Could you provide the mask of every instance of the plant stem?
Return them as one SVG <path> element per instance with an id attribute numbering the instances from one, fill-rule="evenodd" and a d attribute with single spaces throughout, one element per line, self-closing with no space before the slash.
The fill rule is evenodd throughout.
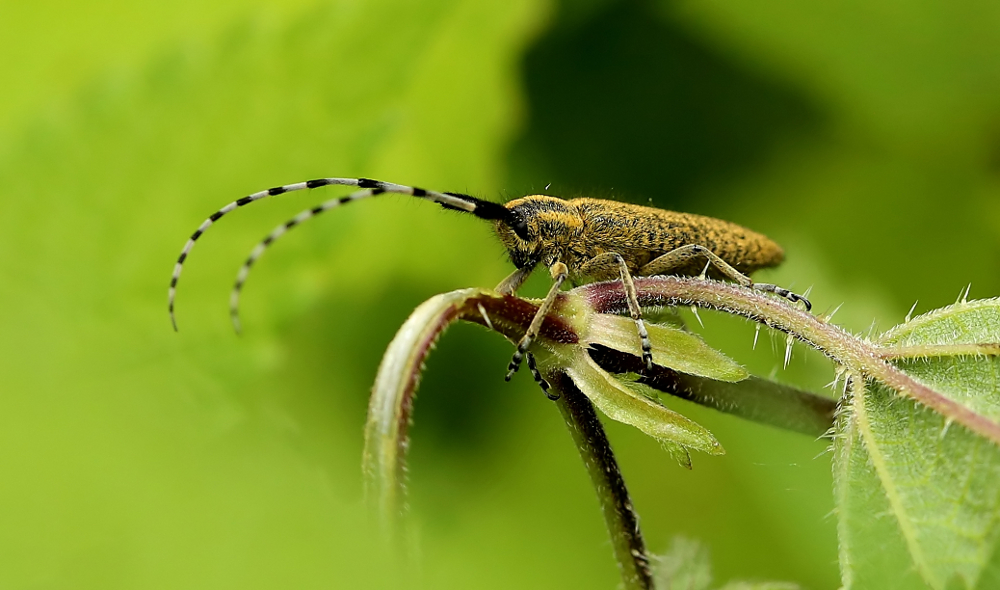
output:
<path id="1" fill-rule="evenodd" d="M 627 590 L 653 590 L 653 582 L 648 558 L 638 522 L 638 518 L 630 499 L 621 473 L 603 428 L 591 403 L 564 372 L 548 376 L 552 387 L 560 396 L 556 403 L 579 451 L 598 496 L 605 522 L 610 535 L 624 585 Z"/>
<path id="2" fill-rule="evenodd" d="M 471 289 L 434 296 L 418 307 L 402 326 L 383 357 L 372 391 L 365 430 L 365 444 L 362 463 L 366 497 L 383 532 L 391 538 L 402 528 L 406 508 L 405 499 L 406 453 L 409 446 L 409 434 L 415 397 L 422 367 L 436 340 L 463 312 L 463 304 L 480 291 Z"/>
<path id="3" fill-rule="evenodd" d="M 736 285 L 716 281 L 669 276 L 636 279 L 635 283 L 640 306 L 696 306 L 723 311 L 763 323 L 774 329 L 787 333 L 824 353 L 838 363 L 867 378 L 875 379 L 946 417 L 995 442 L 1000 445 L 1000 424 L 974 411 L 920 383 L 883 359 L 881 349 L 837 327 L 782 300 Z M 593 283 L 577 290 L 599 313 L 625 313 L 628 309 L 625 294 L 619 283 Z"/>

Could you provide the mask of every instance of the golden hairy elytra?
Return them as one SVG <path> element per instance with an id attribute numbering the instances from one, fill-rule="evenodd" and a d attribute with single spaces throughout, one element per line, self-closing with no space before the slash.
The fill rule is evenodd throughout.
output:
<path id="1" fill-rule="evenodd" d="M 517 267 L 541 264 L 547 267 L 557 260 L 566 263 L 572 279 L 609 279 L 618 276 L 618 267 L 603 269 L 587 264 L 596 257 L 611 252 L 620 253 L 632 275 L 643 276 L 663 273 L 643 272 L 643 268 L 663 255 L 688 245 L 699 245 L 716 255 L 742 274 L 749 274 L 760 268 L 775 266 L 783 260 L 783 251 L 777 244 L 765 236 L 729 222 L 708 217 L 613 201 L 586 198 L 567 200 L 534 194 L 505 204 L 514 221 L 499 219 L 494 222 L 496 231 Z M 701 271 L 706 259 L 685 264 L 680 260 L 670 269 L 670 274 L 696 274 Z M 584 272 L 588 267 L 591 271 L 606 270 L 599 274 Z"/>
<path id="2" fill-rule="evenodd" d="M 727 278 L 747 287 L 776 294 L 811 308 L 806 299 L 778 286 L 753 282 L 747 275 L 761 268 L 776 266 L 784 259 L 781 247 L 765 236 L 724 220 L 613 201 L 583 198 L 568 200 L 536 194 L 500 204 L 459 193 L 441 192 L 363 178 L 324 178 L 267 189 L 231 202 L 207 218 L 188 239 L 173 269 L 168 296 L 170 316 L 176 330 L 174 311 L 176 288 L 185 261 L 198 238 L 222 216 L 247 204 L 282 193 L 331 185 L 353 186 L 360 189 L 346 196 L 332 199 L 299 214 L 275 229 L 256 246 L 239 270 L 229 303 L 234 326 L 239 330 L 238 309 L 240 291 L 253 264 L 275 240 L 295 226 L 323 212 L 359 200 L 387 193 L 408 195 L 438 203 L 445 208 L 468 213 L 491 222 L 516 269 L 496 287 L 500 293 L 513 294 L 539 265 L 548 269 L 554 282 L 509 363 L 506 380 L 518 369 L 565 280 L 580 282 L 620 278 L 628 298 L 630 313 L 637 326 L 646 366 L 652 368 L 651 346 L 641 314 L 632 277 L 669 274 L 690 275 L 704 273 Z"/>

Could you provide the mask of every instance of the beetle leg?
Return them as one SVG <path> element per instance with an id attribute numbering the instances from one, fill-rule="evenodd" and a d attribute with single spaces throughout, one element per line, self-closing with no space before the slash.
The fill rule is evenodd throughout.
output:
<path id="1" fill-rule="evenodd" d="M 550 385 L 541 374 L 537 367 L 534 355 L 529 352 L 526 355 L 528 368 L 531 372 L 534 379 L 543 391 L 548 399 L 554 401 L 559 399 L 561 395 L 550 392 Z"/>
<path id="2" fill-rule="evenodd" d="M 641 317 L 641 311 L 638 303 L 637 294 L 633 279 L 625 261 L 620 254 L 613 252 L 607 252 L 594 257 L 581 266 L 581 274 L 596 277 L 606 276 L 615 271 L 619 274 L 626 292 L 630 315 L 636 324 L 641 343 L 642 355 L 644 363 L 648 370 L 652 370 L 653 366 L 652 353 L 652 346 L 647 330 Z"/>
<path id="3" fill-rule="evenodd" d="M 776 294 L 793 302 L 798 302 L 800 301 L 804 304 L 806 311 L 811 311 L 812 304 L 806 297 L 799 295 L 779 286 L 773 284 L 759 283 L 754 283 L 751 288 L 764 292 L 771 292 Z"/>
<path id="4" fill-rule="evenodd" d="M 704 257 L 718 270 L 724 275 L 740 285 L 748 287 L 754 283 L 748 276 L 741 273 L 709 249 L 697 244 L 690 244 L 675 249 L 653 260 L 641 268 L 637 274 L 641 276 L 649 276 L 669 274 L 676 269 L 688 266 L 693 260 Z"/>
<path id="5" fill-rule="evenodd" d="M 534 267 L 530 266 L 517 269 L 502 281 L 494 290 L 499 293 L 505 295 L 514 295 L 519 287 L 520 288 L 532 272 Z"/>
<path id="6" fill-rule="evenodd" d="M 640 269 L 637 274 L 641 276 L 648 276 L 670 274 L 671 270 L 686 266 L 695 258 L 703 256 L 708 259 L 709 263 L 725 276 L 743 286 L 764 292 L 774 293 L 793 302 L 803 302 L 807 311 L 811 310 L 811 303 L 804 297 L 776 285 L 763 283 L 755 283 L 747 276 L 740 272 L 709 249 L 697 244 L 690 244 L 673 250 L 655 259 Z"/>
<path id="7" fill-rule="evenodd" d="M 518 369 L 532 341 L 539 332 L 542 322 L 553 306 L 561 286 L 568 276 L 568 268 L 561 262 L 555 262 L 549 269 L 554 282 L 547 295 L 532 320 L 525 334 L 519 342 L 516 350 L 508 366 L 508 372 L 504 380 L 509 381 Z"/>

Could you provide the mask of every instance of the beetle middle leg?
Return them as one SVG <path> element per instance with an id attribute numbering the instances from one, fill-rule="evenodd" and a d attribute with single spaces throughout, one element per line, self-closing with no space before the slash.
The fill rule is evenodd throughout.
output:
<path id="1" fill-rule="evenodd" d="M 526 332 L 519 342 L 517 348 L 508 366 L 508 372 L 505 377 L 505 381 L 509 381 L 518 369 L 532 341 L 538 333 L 542 323 L 552 307 L 563 283 L 568 278 L 568 269 L 564 263 L 556 262 L 549 269 L 554 282 L 531 322 Z M 507 283 L 506 279 L 501 285 Z"/>
<path id="2" fill-rule="evenodd" d="M 696 244 L 689 244 L 675 249 L 653 260 L 641 268 L 637 274 L 641 276 L 648 276 L 668 274 L 673 270 L 687 265 L 693 260 L 699 257 L 704 257 L 718 270 L 724 275 L 742 286 L 751 288 L 758 291 L 774 293 L 793 302 L 802 302 L 805 306 L 807 311 L 811 310 L 811 303 L 804 297 L 776 285 L 764 283 L 756 283 L 707 248 Z"/>
<path id="3" fill-rule="evenodd" d="M 635 286 L 631 274 L 625 261 L 620 254 L 613 252 L 607 252 L 592 258 L 582 265 L 580 269 L 581 274 L 594 277 L 604 277 L 619 274 L 626 292 L 630 315 L 636 324 L 641 344 L 643 360 L 648 370 L 652 370 L 653 366 L 652 353 L 651 355 L 652 346 L 647 330 L 642 319 Z"/>

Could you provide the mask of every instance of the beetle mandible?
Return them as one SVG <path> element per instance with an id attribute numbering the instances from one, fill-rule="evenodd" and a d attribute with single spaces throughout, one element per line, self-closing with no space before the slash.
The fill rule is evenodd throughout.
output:
<path id="1" fill-rule="evenodd" d="M 627 295 L 630 314 L 636 325 L 645 365 L 652 369 L 651 344 L 639 309 L 633 277 L 668 274 L 693 275 L 709 271 L 756 290 L 774 293 L 812 309 L 809 300 L 777 285 L 753 282 L 748 275 L 761 268 L 777 266 L 784 258 L 783 249 L 767 237 L 725 220 L 607 200 L 580 198 L 568 200 L 542 195 L 527 196 L 502 204 L 459 193 L 441 192 L 363 178 L 324 178 L 266 189 L 232 202 L 208 217 L 188 239 L 173 269 L 168 296 L 169 313 L 176 331 L 174 308 L 177 284 L 187 256 L 200 236 L 222 216 L 251 202 L 292 191 L 335 185 L 353 186 L 361 189 L 304 211 L 271 232 L 255 247 L 240 269 L 230 297 L 230 309 L 235 328 L 239 330 L 238 312 L 239 294 L 253 264 L 275 240 L 295 226 L 323 212 L 357 200 L 388 193 L 402 194 L 433 201 L 448 209 L 469 213 L 491 222 L 516 269 L 496 287 L 497 292 L 513 295 L 538 266 L 546 267 L 554 281 L 512 357 L 505 379 L 509 380 L 518 369 L 565 281 L 579 282 L 620 279 Z"/>

